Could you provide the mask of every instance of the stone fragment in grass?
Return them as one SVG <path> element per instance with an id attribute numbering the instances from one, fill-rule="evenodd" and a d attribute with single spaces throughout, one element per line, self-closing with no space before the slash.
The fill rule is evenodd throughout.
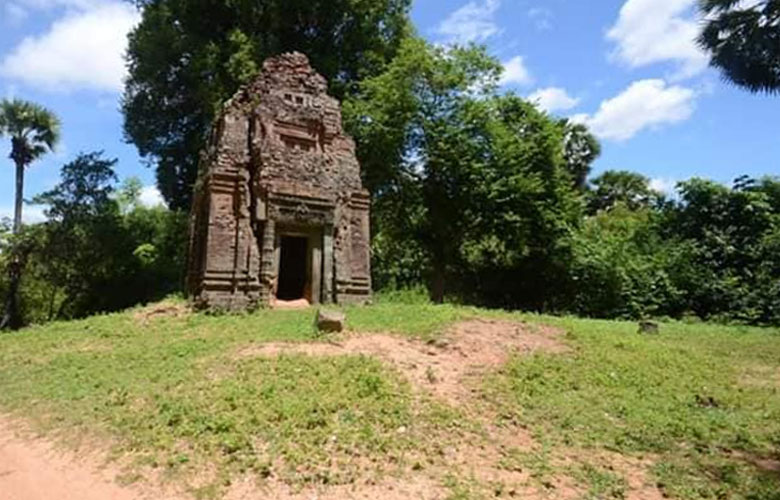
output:
<path id="1" fill-rule="evenodd" d="M 638 333 L 645 335 L 656 335 L 660 333 L 660 328 L 658 323 L 650 321 L 641 321 L 639 324 L 639 329 Z"/>
<path id="2" fill-rule="evenodd" d="M 697 405 L 703 408 L 719 408 L 720 404 L 711 396 L 701 396 L 697 394 L 695 398 Z"/>
<path id="3" fill-rule="evenodd" d="M 344 313 L 337 311 L 333 311 L 319 310 L 317 315 L 316 324 L 318 331 L 326 333 L 334 333 L 343 332 L 346 320 L 346 316 Z"/>

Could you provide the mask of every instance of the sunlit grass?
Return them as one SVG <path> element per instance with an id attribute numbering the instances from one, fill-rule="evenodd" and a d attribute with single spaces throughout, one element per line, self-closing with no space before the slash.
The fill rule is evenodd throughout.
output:
<path id="1" fill-rule="evenodd" d="M 129 459 L 138 469 L 149 468 L 186 478 L 205 470 L 210 474 L 198 482 L 202 496 L 218 496 L 234 475 L 275 476 L 294 484 L 350 483 L 370 469 L 378 474 L 392 467 L 409 470 L 406 457 L 417 463 L 443 435 L 456 440 L 454 429 L 478 429 L 474 414 L 417 396 L 400 371 L 365 355 L 318 358 L 296 355 L 258 357 L 240 355 L 264 343 L 324 341 L 314 329 L 315 309 L 220 316 L 193 315 L 146 317 L 141 310 L 31 328 L 0 337 L 0 411 L 19 417 L 43 432 L 59 432 L 61 436 L 90 436 L 110 442 L 114 458 Z M 564 473 L 583 485 L 585 498 L 621 498 L 627 488 L 624 477 L 601 462 L 561 467 L 555 459 L 571 450 L 605 450 L 634 457 L 650 457 L 653 464 L 647 474 L 671 498 L 745 498 L 769 500 L 780 499 L 780 477 L 755 465 L 760 461 L 780 460 L 780 335 L 776 330 L 676 323 L 662 324 L 660 336 L 638 336 L 635 323 L 532 316 L 447 305 L 437 307 L 412 295 L 378 298 L 373 306 L 346 308 L 349 331 L 394 333 L 426 340 L 443 333 L 452 322 L 480 316 L 552 325 L 566 331 L 567 354 L 516 355 L 496 373 L 486 375 L 478 400 L 500 419 L 531 431 L 539 447 L 507 455 L 503 460 L 532 471 L 538 479 Z M 485 494 L 478 482 L 460 480 L 455 473 L 441 478 L 457 498 L 478 498 Z"/>
<path id="2" fill-rule="evenodd" d="M 780 459 L 780 385 L 749 383 L 748 374 L 780 370 L 780 336 L 777 331 L 710 325 L 663 324 L 661 336 L 640 336 L 634 323 L 548 318 L 547 323 L 555 323 L 567 330 L 567 338 L 577 351 L 569 356 L 540 355 L 513 358 L 501 373 L 486 381 L 486 388 L 503 411 L 528 425 L 539 440 L 553 447 L 580 447 L 611 450 L 625 454 L 658 456 L 655 474 L 662 489 L 673 497 L 696 498 L 722 498 L 725 490 L 733 498 L 776 499 L 780 493 L 777 473 L 762 470 L 751 463 L 751 459 Z"/>

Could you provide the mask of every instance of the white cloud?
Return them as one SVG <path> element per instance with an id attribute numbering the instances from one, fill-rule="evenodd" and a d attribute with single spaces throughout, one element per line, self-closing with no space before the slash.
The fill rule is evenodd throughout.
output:
<path id="1" fill-rule="evenodd" d="M 436 33 L 444 37 L 448 42 L 455 43 L 482 42 L 502 32 L 495 20 L 495 14 L 500 6 L 500 0 L 473 0 L 462 7 L 450 14 L 436 29 Z"/>
<path id="2" fill-rule="evenodd" d="M 524 58 L 521 56 L 517 56 L 503 63 L 504 69 L 499 81 L 499 85 L 507 85 L 511 84 L 524 85 L 529 85 L 533 83 L 533 78 L 530 72 L 525 65 Z"/>
<path id="3" fill-rule="evenodd" d="M 622 141 L 628 140 L 643 130 L 656 128 L 686 120 L 692 116 L 694 109 L 696 94 L 694 90 L 678 86 L 671 86 L 659 79 L 635 81 L 624 91 L 615 97 L 602 102 L 598 111 L 592 116 L 582 114 L 573 116 L 572 121 L 586 124 L 594 134 L 603 139 Z"/>
<path id="4" fill-rule="evenodd" d="M 579 104 L 580 99 L 570 96 L 565 89 L 553 87 L 548 88 L 539 89 L 528 96 L 528 100 L 537 104 L 539 108 L 548 112 L 563 111 L 572 109 Z"/>
<path id="5" fill-rule="evenodd" d="M 34 224 L 44 222 L 46 221 L 46 217 L 43 211 L 48 207 L 43 205 L 25 205 L 23 208 L 22 219 L 25 224 Z M 14 211 L 14 207 L 0 207 L 0 220 L 5 218 L 13 220 Z"/>
<path id="6" fill-rule="evenodd" d="M 158 189 L 154 186 L 146 186 L 142 188 L 139 198 L 139 202 L 146 207 L 152 208 L 160 206 L 167 206 L 165 202 L 163 197 Z"/>
<path id="7" fill-rule="evenodd" d="M 546 31 L 552 29 L 553 25 L 552 23 L 553 15 L 552 11 L 547 8 L 541 7 L 536 7 L 529 9 L 528 16 L 534 23 L 537 30 L 542 31 Z"/>
<path id="8" fill-rule="evenodd" d="M 678 69 L 673 77 L 679 79 L 695 76 L 708 66 L 708 57 L 697 45 L 695 41 L 700 29 L 696 6 L 697 0 L 627 0 L 621 9 L 617 23 L 607 32 L 607 38 L 617 44 L 611 57 L 633 68 L 669 61 L 678 63 Z"/>
<path id="9" fill-rule="evenodd" d="M 16 0 L 16 3 L 22 6 L 30 9 L 47 10 L 60 7 L 80 9 L 87 9 L 94 8 L 100 5 L 108 2 L 108 0 Z"/>
<path id="10" fill-rule="evenodd" d="M 668 178 L 658 177 L 660 178 L 652 178 L 650 181 L 650 188 L 655 191 L 668 195 L 674 194 L 676 191 L 676 186 L 678 181 Z"/>
<path id="11" fill-rule="evenodd" d="M 79 89 L 90 89 L 117 92 L 122 89 L 126 69 L 123 57 L 127 44 L 127 34 L 140 18 L 138 11 L 128 3 L 104 3 L 87 11 L 71 11 L 52 25 L 48 32 L 38 37 L 26 37 L 0 64 L 0 75 L 47 90 L 64 91 Z M 71 4 L 79 6 L 86 2 L 72 0 Z"/>

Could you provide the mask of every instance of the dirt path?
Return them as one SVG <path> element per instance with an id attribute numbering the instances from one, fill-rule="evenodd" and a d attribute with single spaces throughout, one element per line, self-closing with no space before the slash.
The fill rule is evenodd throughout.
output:
<path id="1" fill-rule="evenodd" d="M 60 451 L 43 440 L 24 437 L 17 434 L 13 423 L 6 419 L 0 418 L 0 500 L 146 500 L 150 497 L 132 489 L 119 486 L 113 481 L 111 470 L 101 470 L 96 464 L 82 458 L 77 458 L 73 453 Z"/>
<path id="2" fill-rule="evenodd" d="M 0 500 L 192 500 L 188 497 L 175 496 L 168 492 L 146 488 L 142 490 L 137 487 L 122 487 L 115 482 L 116 471 L 98 466 L 97 462 L 70 452 L 58 450 L 44 440 L 19 435 L 13 430 L 17 427 L 8 420 L 0 417 Z M 387 480 L 375 485 L 367 484 L 321 488 L 308 488 L 302 491 L 295 491 L 284 484 L 271 484 L 261 487 L 249 480 L 238 481 L 226 496 L 226 500 L 328 500 L 442 500 L 446 493 L 437 482 L 422 476 L 408 480 Z"/>

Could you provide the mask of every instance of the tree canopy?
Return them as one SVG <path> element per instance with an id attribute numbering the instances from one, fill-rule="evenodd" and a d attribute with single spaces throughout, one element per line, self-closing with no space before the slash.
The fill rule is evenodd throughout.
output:
<path id="1" fill-rule="evenodd" d="M 588 144 L 587 130 L 573 130 L 566 121 L 555 121 L 518 96 L 498 94 L 497 85 L 502 66 L 479 47 L 435 47 L 416 37 L 403 42 L 399 54 L 384 73 L 361 83 L 357 97 L 345 105 L 344 115 L 358 142 L 358 151 L 368 184 L 374 194 L 374 230 L 380 243 L 376 261 L 384 274 L 379 281 L 399 282 L 398 256 L 421 259 L 415 267 L 425 269 L 435 300 L 442 300 L 447 293 L 459 293 L 469 287 L 479 295 L 502 296 L 506 304 L 523 302 L 519 289 L 552 272 L 554 252 L 547 252 L 577 219 L 581 208 L 575 189 L 578 175 L 571 172 L 565 146 L 575 132 Z M 583 147 L 570 147 L 580 170 L 589 171 L 592 152 L 580 155 Z M 524 278 L 513 282 L 511 290 L 502 286 L 498 271 L 512 269 Z M 494 276 L 474 281 L 478 274 Z"/>
<path id="2" fill-rule="evenodd" d="M 204 0 L 137 0 L 136 4 L 143 7 L 142 21 L 130 34 L 128 52 L 129 74 L 123 98 L 126 137 L 157 169 L 158 186 L 169 205 L 175 209 L 187 209 L 190 203 L 192 187 L 196 177 L 198 158 L 208 129 L 218 107 L 257 71 L 263 60 L 269 56 L 288 51 L 300 51 L 308 55 L 313 66 L 329 80 L 332 93 L 341 98 L 355 91 L 357 82 L 380 73 L 396 53 L 401 41 L 410 30 L 408 16 L 411 0 L 287 0 L 216 2 Z"/>
<path id="3" fill-rule="evenodd" d="M 44 321 L 56 319 L 80 317 L 104 311 L 113 311 L 162 297 L 180 288 L 184 269 L 184 256 L 186 237 L 186 216 L 162 207 L 146 208 L 138 201 L 137 182 L 126 182 L 120 191 L 116 191 L 115 159 L 108 159 L 100 152 L 80 153 L 75 159 L 62 167 L 60 182 L 51 189 L 35 197 L 33 202 L 46 206 L 46 222 L 26 227 L 14 245 L 24 249 L 26 264 L 22 301 L 23 311 L 28 321 Z"/>
<path id="4" fill-rule="evenodd" d="M 753 92 L 776 93 L 780 91 L 780 2 L 773 0 L 758 0 L 750 2 L 744 2 L 736 0 L 700 0 L 700 8 L 705 18 L 705 23 L 698 43 L 711 54 L 711 64 L 722 71 L 726 79 Z"/>
<path id="5" fill-rule="evenodd" d="M 647 207 L 653 202 L 661 198 L 661 194 L 652 189 L 648 178 L 638 173 L 620 170 L 610 170 L 603 173 L 591 181 L 592 187 L 587 194 L 589 211 L 595 213 L 601 210 L 609 210 L 618 204 L 622 204 L 633 210 Z"/>
<path id="6" fill-rule="evenodd" d="M 580 189 L 585 189 L 592 164 L 601 154 L 601 145 L 595 137 L 584 124 L 573 123 L 564 118 L 559 125 L 563 127 L 564 133 L 564 155 L 566 162 L 566 166 L 574 181 L 575 186 Z"/>

